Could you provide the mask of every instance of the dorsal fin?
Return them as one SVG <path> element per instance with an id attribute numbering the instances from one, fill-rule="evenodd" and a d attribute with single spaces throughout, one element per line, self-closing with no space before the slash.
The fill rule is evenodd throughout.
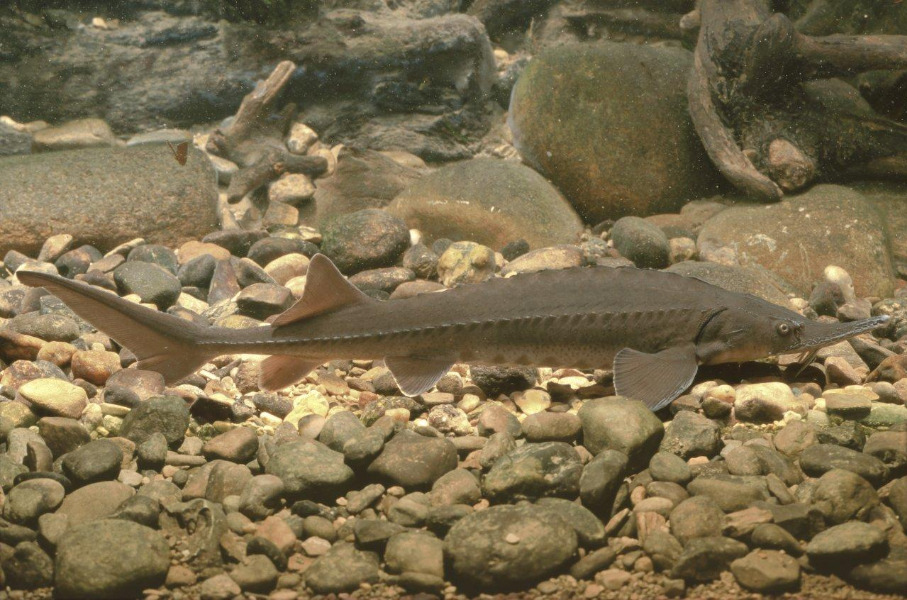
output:
<path id="1" fill-rule="evenodd" d="M 272 326 L 277 327 L 290 324 L 349 305 L 374 301 L 348 281 L 340 272 L 330 259 L 322 254 L 317 254 L 311 259 L 307 272 L 305 285 L 301 299 L 271 322 Z"/>

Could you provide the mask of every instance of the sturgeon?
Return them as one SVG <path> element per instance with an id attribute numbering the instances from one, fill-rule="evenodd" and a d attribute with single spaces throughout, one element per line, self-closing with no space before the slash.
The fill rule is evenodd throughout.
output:
<path id="1" fill-rule="evenodd" d="M 386 301 L 372 299 L 349 282 L 326 256 L 313 256 L 300 300 L 266 326 L 238 329 L 204 326 L 125 300 L 108 291 L 55 275 L 18 271 L 17 279 L 30 286 L 44 286 L 80 316 L 136 355 L 138 367 L 160 372 L 168 383 L 181 379 L 219 355 L 241 353 L 271 355 L 262 362 L 260 386 L 268 391 L 288 387 L 328 360 L 343 358 L 383 359 L 403 393 L 413 397 L 430 389 L 456 362 L 586 368 L 612 367 L 617 394 L 643 401 L 654 412 L 670 403 L 692 384 L 699 365 L 747 361 L 778 354 L 808 352 L 887 324 L 887 315 L 846 323 L 827 323 L 808 320 L 800 314 L 751 295 L 731 292 L 694 278 L 650 269 L 594 267 L 544 271 L 453 288 L 445 291 Z"/>

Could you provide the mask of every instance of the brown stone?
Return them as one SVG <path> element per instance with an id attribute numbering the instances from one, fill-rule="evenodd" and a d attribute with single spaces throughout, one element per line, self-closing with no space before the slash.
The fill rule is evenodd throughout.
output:
<path id="1" fill-rule="evenodd" d="M 43 345 L 37 354 L 37 360 L 44 360 L 52 363 L 61 368 L 67 366 L 70 362 L 74 353 L 78 350 L 70 343 L 58 341 L 52 341 Z"/>
<path id="2" fill-rule="evenodd" d="M 525 161 L 551 180 L 569 200 L 588 224 L 632 214 L 640 216 L 675 211 L 689 198 L 705 195 L 715 180 L 715 174 L 694 131 L 687 109 L 686 82 L 693 56 L 683 49 L 600 42 L 557 46 L 535 57 L 517 82 L 511 98 L 510 124 L 515 144 Z M 630 69 L 645 75 L 628 78 Z"/>
<path id="3" fill-rule="evenodd" d="M 804 297 L 808 296 L 811 284 L 822 279 L 824 269 L 830 265 L 841 267 L 851 274 L 857 297 L 873 296 L 888 297 L 893 290 L 893 269 L 883 222 L 879 215 L 860 193 L 845 187 L 832 185 L 820 185 L 803 194 L 789 197 L 776 204 L 764 206 L 738 206 L 720 212 L 703 226 L 697 240 L 700 256 L 705 259 L 742 265 L 763 267 L 787 281 Z"/>
<path id="4" fill-rule="evenodd" d="M 81 378 L 95 385 L 104 385 L 113 374 L 121 369 L 120 359 L 118 353 L 95 350 L 88 350 L 86 351 L 77 351 L 72 355 L 71 366 L 73 377 Z"/>
<path id="5" fill-rule="evenodd" d="M 36 254 L 49 236 L 62 230 L 72 235 L 76 244 L 90 244 L 103 251 L 137 237 L 143 237 L 147 242 L 175 246 L 189 239 L 197 239 L 217 228 L 217 192 L 213 168 L 203 154 L 190 145 L 188 162 L 182 166 L 178 164 L 165 146 L 150 144 L 122 148 L 116 147 L 96 148 L 8 157 L 0 166 L 0 212 L 4 217 L 0 225 L 0 254 L 12 249 L 31 255 Z"/>
<path id="6" fill-rule="evenodd" d="M 478 158 L 444 167 L 413 183 L 388 205 L 388 211 L 404 220 L 409 227 L 418 229 L 424 234 L 426 245 L 439 238 L 458 240 L 467 239 L 499 250 L 510 242 L 524 238 L 532 249 L 577 242 L 582 229 L 582 223 L 575 211 L 555 187 L 533 170 L 519 163 L 487 158 Z"/>

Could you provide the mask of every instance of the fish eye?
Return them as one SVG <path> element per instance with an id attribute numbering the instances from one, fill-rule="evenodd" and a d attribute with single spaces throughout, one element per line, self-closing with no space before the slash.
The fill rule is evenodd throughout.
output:
<path id="1" fill-rule="evenodd" d="M 776 325 L 776 329 L 779 334 L 783 336 L 786 336 L 790 334 L 792 330 L 791 326 L 787 323 L 783 322 Z"/>

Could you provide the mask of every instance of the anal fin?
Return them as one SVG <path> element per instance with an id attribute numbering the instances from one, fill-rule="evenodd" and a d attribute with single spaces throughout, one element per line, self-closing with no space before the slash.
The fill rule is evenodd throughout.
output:
<path id="1" fill-rule="evenodd" d="M 308 359 L 287 355 L 273 355 L 262 361 L 259 385 L 262 390 L 271 391 L 277 390 L 287 387 L 300 380 L 322 363 L 322 361 Z"/>
<path id="2" fill-rule="evenodd" d="M 616 394 L 639 400 L 652 410 L 657 411 L 671 403 L 693 382 L 698 369 L 695 346 L 690 344 L 669 348 L 654 354 L 641 352 L 625 347 L 614 358 L 614 379 Z"/>
<path id="3" fill-rule="evenodd" d="M 388 356 L 383 359 L 386 365 L 393 375 L 401 391 L 408 396 L 416 396 L 432 388 L 442 376 L 446 374 L 455 362 L 452 358 L 445 356 L 433 357 L 411 356 Z"/>

